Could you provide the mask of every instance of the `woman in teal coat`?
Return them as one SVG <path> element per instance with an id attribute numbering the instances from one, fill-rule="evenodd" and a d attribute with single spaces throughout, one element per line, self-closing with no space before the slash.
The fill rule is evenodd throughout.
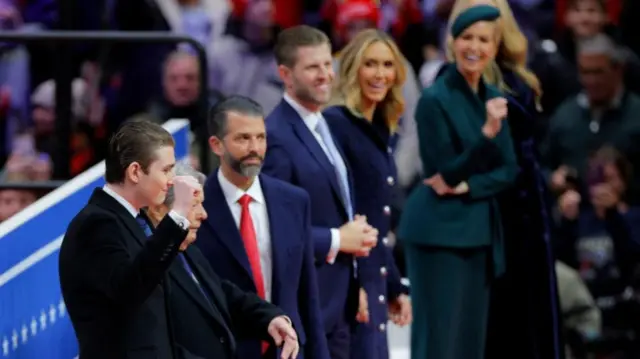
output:
<path id="1" fill-rule="evenodd" d="M 458 16 L 451 26 L 455 63 L 448 65 L 433 85 L 423 91 L 415 116 L 420 144 L 420 153 L 425 175 L 424 185 L 415 189 L 406 202 L 399 229 L 399 235 L 406 245 L 406 256 L 411 287 L 414 316 L 411 339 L 411 354 L 413 359 L 480 359 L 484 357 L 490 286 L 492 279 L 504 272 L 502 227 L 497 197 L 512 185 L 518 172 L 518 167 L 507 124 L 507 103 L 499 91 L 482 80 L 482 73 L 493 60 L 500 40 L 499 28 L 496 23 L 500 14 L 497 8 L 485 4 L 466 9 Z"/>

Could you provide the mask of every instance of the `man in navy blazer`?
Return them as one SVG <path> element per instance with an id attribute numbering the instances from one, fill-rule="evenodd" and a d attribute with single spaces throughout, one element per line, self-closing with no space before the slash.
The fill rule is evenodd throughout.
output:
<path id="1" fill-rule="evenodd" d="M 309 195 L 311 202 L 311 223 L 324 326 L 332 359 L 349 358 L 350 338 L 350 326 L 354 322 L 358 306 L 358 285 L 354 268 L 354 256 L 365 256 L 377 242 L 377 231 L 367 224 L 366 219 L 353 213 L 353 193 L 348 169 L 342 153 L 332 135 L 319 109 L 329 101 L 334 72 L 330 41 L 325 34 L 308 26 L 299 26 L 283 30 L 279 35 L 274 49 L 280 75 L 286 88 L 283 100 L 267 117 L 268 148 L 262 172 L 286 181 L 304 189 Z"/>
<path id="2" fill-rule="evenodd" d="M 310 219 L 310 205 L 308 195 L 302 190 L 285 182 L 259 174 L 266 151 L 266 130 L 261 106 L 251 99 L 239 96 L 232 96 L 218 103 L 209 114 L 210 148 L 220 159 L 220 168 L 209 176 L 204 187 L 205 199 L 203 206 L 209 214 L 208 220 L 201 225 L 196 243 L 219 276 L 232 282 L 244 290 L 252 291 L 281 308 L 291 320 L 298 334 L 301 348 L 299 358 L 312 359 L 330 359 L 321 316 L 319 296 L 314 264 Z M 276 359 L 277 349 L 266 347 L 256 340 L 238 343 L 238 359 L 256 359 L 261 358 Z"/>

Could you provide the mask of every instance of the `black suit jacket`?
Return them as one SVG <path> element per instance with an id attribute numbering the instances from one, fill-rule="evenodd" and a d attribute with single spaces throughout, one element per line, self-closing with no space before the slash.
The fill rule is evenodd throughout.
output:
<path id="1" fill-rule="evenodd" d="M 153 237 L 148 239 L 132 215 L 116 200 L 101 189 L 96 189 L 88 203 L 71 222 L 62 243 L 59 260 L 59 271 L 62 293 L 79 342 L 80 359 L 147 358 L 169 359 L 175 357 L 167 316 L 166 272 L 177 254 L 180 243 L 185 239 L 187 232 L 181 228 L 168 216 L 159 224 Z"/>
<path id="2" fill-rule="evenodd" d="M 284 315 L 284 312 L 275 306 L 261 299 L 253 293 L 244 291 L 229 281 L 220 279 L 213 270 L 198 248 L 192 246 L 187 249 L 184 254 L 205 293 L 209 300 L 207 300 L 194 281 L 188 274 L 180 260 L 174 261 L 169 273 L 171 321 L 180 359 L 231 359 L 236 357 L 236 338 L 255 338 L 272 341 L 267 332 L 268 324 L 277 316 Z"/>

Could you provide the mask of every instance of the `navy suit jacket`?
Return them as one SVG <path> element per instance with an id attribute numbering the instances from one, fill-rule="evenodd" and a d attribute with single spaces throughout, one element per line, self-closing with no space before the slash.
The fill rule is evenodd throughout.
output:
<path id="1" fill-rule="evenodd" d="M 340 253 L 333 264 L 327 264 L 327 258 L 331 243 L 330 228 L 338 228 L 350 220 L 341 198 L 338 181 L 334 168 L 316 139 L 295 110 L 283 99 L 280 103 L 266 118 L 267 134 L 267 151 L 262 172 L 288 182 L 305 190 L 309 195 L 311 202 L 311 221 L 323 318 L 325 323 L 325 329 L 328 333 L 342 320 L 356 318 L 358 286 L 354 283 L 353 256 Z M 338 141 L 334 141 L 339 151 L 340 149 Z M 345 158 L 345 165 L 349 165 Z"/>
<path id="2" fill-rule="evenodd" d="M 329 359 L 327 343 L 323 328 L 311 239 L 310 212 L 308 195 L 303 191 L 286 183 L 260 174 L 260 183 L 267 207 L 273 259 L 272 295 L 271 302 L 281 308 L 290 318 L 297 332 L 302 349 L 299 358 L 314 359 Z M 229 280 L 245 291 L 257 292 L 246 252 L 238 229 L 219 183 L 218 172 L 214 171 L 207 180 L 204 189 L 205 197 L 204 206 L 209 215 L 207 220 L 199 229 L 196 243 L 215 271 L 221 278 Z M 238 358 L 243 359 L 260 358 L 260 343 L 256 340 L 238 343 Z"/>

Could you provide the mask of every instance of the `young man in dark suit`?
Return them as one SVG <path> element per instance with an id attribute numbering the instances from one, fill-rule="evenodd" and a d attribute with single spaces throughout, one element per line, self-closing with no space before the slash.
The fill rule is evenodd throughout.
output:
<path id="1" fill-rule="evenodd" d="M 143 358 L 150 357 L 166 359 L 180 358 L 175 347 L 168 314 L 167 299 L 170 294 L 165 280 L 166 274 L 190 230 L 196 230 L 199 223 L 193 216 L 202 188 L 193 177 L 174 177 L 173 168 L 175 164 L 174 143 L 171 135 L 158 125 L 144 121 L 132 121 L 124 124 L 110 141 L 106 161 L 106 185 L 101 189 L 96 189 L 85 208 L 73 219 L 68 228 L 61 248 L 59 265 L 62 293 L 79 342 L 80 358 Z M 162 203 L 171 185 L 176 196 L 172 210 L 160 221 L 152 234 L 140 212 L 141 208 Z M 230 284 L 222 287 L 228 300 L 239 301 L 244 299 L 240 290 Z M 275 308 L 256 299 L 253 304 L 264 306 L 265 310 Z M 273 309 L 272 314 L 277 317 L 281 312 Z M 213 285 L 221 285 L 213 278 Z M 221 358 L 233 358 L 229 355 Z"/>
<path id="2" fill-rule="evenodd" d="M 262 108 L 253 100 L 239 96 L 232 96 L 218 103 L 209 114 L 210 147 L 220 159 L 220 168 L 207 179 L 204 190 L 205 197 L 204 206 L 209 213 L 216 213 L 205 221 L 199 229 L 197 245 L 202 251 L 218 275 L 233 282 L 243 289 L 254 293 L 280 307 L 290 318 L 297 331 L 301 346 L 300 359 L 330 359 L 323 327 L 314 263 L 310 219 L 310 206 L 308 196 L 304 191 L 280 180 L 259 174 L 266 150 L 266 132 Z M 238 359 L 266 358 L 276 359 L 276 350 L 271 346 L 260 345 L 259 340 L 249 340 L 239 345 Z"/>
<path id="3" fill-rule="evenodd" d="M 359 285 L 355 279 L 354 256 L 365 256 L 377 243 L 377 231 L 367 224 L 366 219 L 353 214 L 353 195 L 351 179 L 342 151 L 334 139 L 320 111 L 329 101 L 334 74 L 330 42 L 326 35 L 316 29 L 306 26 L 297 26 L 284 30 L 279 34 L 274 51 L 280 76 L 285 85 L 283 100 L 266 118 L 268 141 L 267 154 L 264 161 L 263 172 L 304 189 L 310 197 L 312 232 L 322 314 L 329 347 L 332 359 L 349 359 L 350 343 L 350 326 L 355 320 L 358 303 Z"/>

